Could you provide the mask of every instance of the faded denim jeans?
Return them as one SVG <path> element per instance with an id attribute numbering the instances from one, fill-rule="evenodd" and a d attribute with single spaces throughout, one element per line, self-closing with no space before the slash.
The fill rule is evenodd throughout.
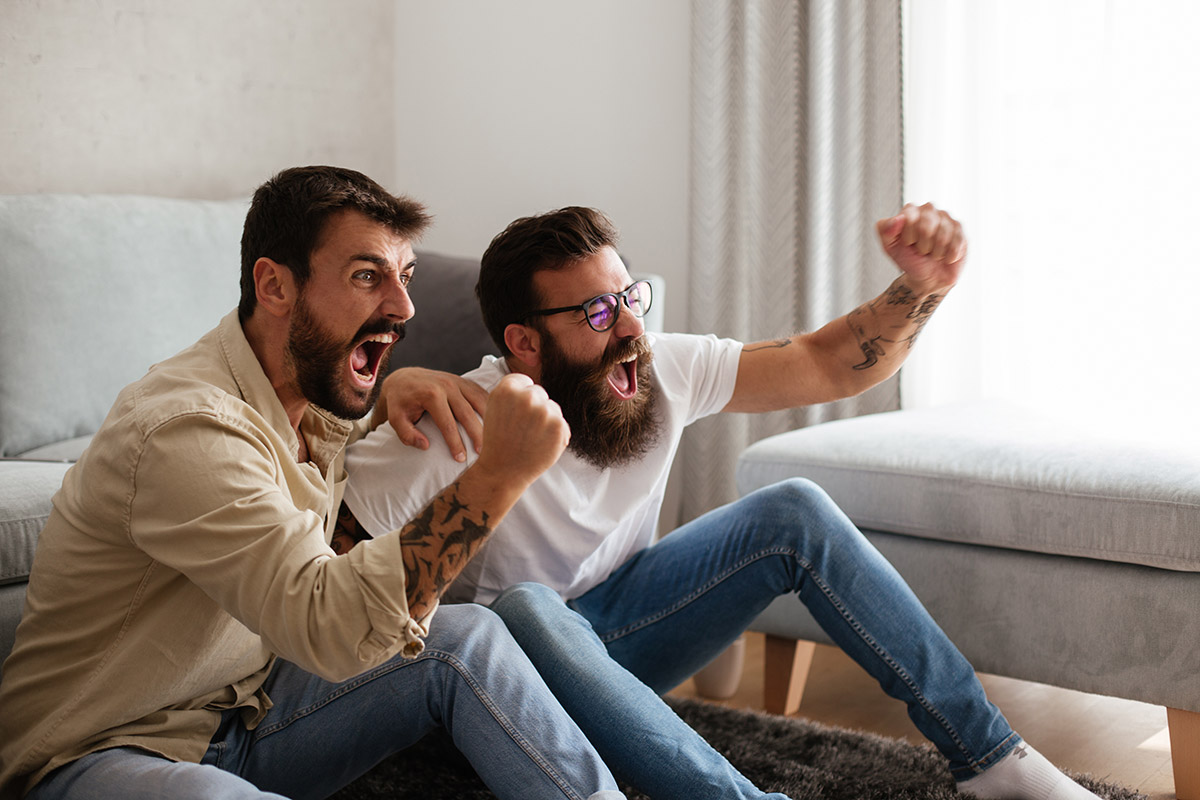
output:
<path id="1" fill-rule="evenodd" d="M 718 786 L 729 798 L 762 796 L 717 753 L 688 737 L 688 728 L 658 697 L 703 667 L 730 644 L 776 597 L 795 592 L 827 634 L 893 697 L 903 701 L 917 727 L 947 759 L 955 780 L 967 779 L 994 764 L 1021 741 L 989 699 L 969 663 L 945 635 L 901 577 L 818 486 L 798 478 L 764 488 L 686 524 L 628 560 L 600 585 L 566 604 L 544 587 L 525 583 L 511 588 L 492 604 L 565 707 L 616 774 L 656 798 L 708 797 Z"/>
<path id="2" fill-rule="evenodd" d="M 236 712 L 226 712 L 201 764 L 177 763 L 134 748 L 116 748 L 92 754 L 50 773 L 28 796 L 34 800 L 228 800 L 248 798 L 325 798 L 367 771 L 389 755 L 410 746 L 435 727 L 444 726 L 488 786 L 499 798 L 544 798 L 548 800 L 610 800 L 623 797 L 603 762 L 550 692 L 494 614 L 478 605 L 446 606 L 437 611 L 423 654 L 410 660 L 397 657 L 344 683 L 331 683 L 280 660 L 267 680 L 266 690 L 274 705 L 256 729 L 247 731 Z"/>

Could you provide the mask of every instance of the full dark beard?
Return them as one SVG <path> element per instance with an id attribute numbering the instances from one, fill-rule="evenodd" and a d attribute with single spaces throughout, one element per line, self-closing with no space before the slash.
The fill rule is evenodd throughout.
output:
<path id="1" fill-rule="evenodd" d="M 551 399 L 558 403 L 571 431 L 570 449 L 587 462 L 600 469 L 623 465 L 642 457 L 656 445 L 660 434 L 661 422 L 656 412 L 659 394 L 653 380 L 652 353 L 643 338 L 621 342 L 610 350 L 599 365 L 577 364 L 570 362 L 551 336 L 543 336 L 541 384 Z M 637 354 L 637 389 L 635 395 L 627 400 L 616 398 L 608 384 L 608 375 L 616 365 Z"/>
<path id="2" fill-rule="evenodd" d="M 349 342 L 340 341 L 319 323 L 313 314 L 306 298 L 302 296 L 293 313 L 289 329 L 287 348 L 288 357 L 294 368 L 300 390 L 309 402 L 328 411 L 341 419 L 356 420 L 364 416 L 375 405 L 383 380 L 390 369 L 388 353 L 381 359 L 374 384 L 369 391 L 347 384 L 344 374 L 348 358 L 356 342 L 371 334 L 394 332 L 402 339 L 405 332 L 404 324 L 381 319 L 365 324 Z"/>

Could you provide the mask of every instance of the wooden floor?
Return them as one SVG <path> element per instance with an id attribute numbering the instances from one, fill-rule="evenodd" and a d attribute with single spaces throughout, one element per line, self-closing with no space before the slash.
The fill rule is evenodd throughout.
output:
<path id="1" fill-rule="evenodd" d="M 1175 800 L 1174 785 L 1171 769 L 1165 708 L 1132 701 L 1093 695 L 983 674 L 979 676 L 991 700 L 1002 710 L 1015 730 L 1059 767 L 1132 788 L 1154 800 Z M 874 681 L 835 647 L 818 646 L 798 716 L 826 724 L 921 742 L 925 741 L 907 716 L 903 704 L 886 696 Z M 747 633 L 745 669 L 736 695 L 720 703 L 737 708 L 762 709 L 763 635 Z M 691 679 L 670 694 L 685 697 L 697 696 Z"/>

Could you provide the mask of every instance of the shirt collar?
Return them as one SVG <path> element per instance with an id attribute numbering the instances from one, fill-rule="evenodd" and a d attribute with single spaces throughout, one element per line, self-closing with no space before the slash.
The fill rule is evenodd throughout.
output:
<path id="1" fill-rule="evenodd" d="M 283 406 L 246 337 L 236 309 L 225 316 L 218 326 L 219 340 L 223 355 L 243 400 L 255 409 L 288 444 L 293 460 L 299 456 L 299 441 Z M 339 418 L 310 403 L 303 415 L 301 425 L 307 436 L 310 459 L 324 471 L 343 450 L 353 427 L 353 423 Z"/>

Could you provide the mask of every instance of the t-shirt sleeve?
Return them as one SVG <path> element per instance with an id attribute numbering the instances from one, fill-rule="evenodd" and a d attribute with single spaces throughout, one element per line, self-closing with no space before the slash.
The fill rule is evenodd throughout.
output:
<path id="1" fill-rule="evenodd" d="M 442 434 L 429 416 L 425 415 L 416 425 L 431 445 L 424 451 L 403 444 L 389 423 L 384 423 L 348 448 L 344 466 L 349 477 L 343 500 L 362 528 L 375 538 L 400 529 L 417 517 L 441 491 L 452 483 L 477 457 L 465 430 L 459 425 L 460 438 L 467 444 L 466 463 L 454 461 Z M 501 360 L 486 356 L 479 367 L 463 375 L 490 392 L 507 372 Z"/>
<path id="2" fill-rule="evenodd" d="M 343 500 L 358 522 L 373 538 L 403 527 L 417 517 L 441 491 L 452 483 L 477 457 L 464 429 L 460 428 L 460 435 L 467 444 L 467 462 L 455 462 L 441 433 L 427 415 L 416 425 L 430 443 L 428 450 L 420 450 L 402 443 L 391 426 L 385 423 L 348 448 L 345 464 L 349 478 Z"/>
<path id="3" fill-rule="evenodd" d="M 648 334 L 654 352 L 655 366 L 660 386 L 665 391 L 676 395 L 685 407 L 684 425 L 721 411 L 731 400 L 736 385 L 738 366 L 743 344 L 738 341 L 713 335 L 673 334 Z"/>

